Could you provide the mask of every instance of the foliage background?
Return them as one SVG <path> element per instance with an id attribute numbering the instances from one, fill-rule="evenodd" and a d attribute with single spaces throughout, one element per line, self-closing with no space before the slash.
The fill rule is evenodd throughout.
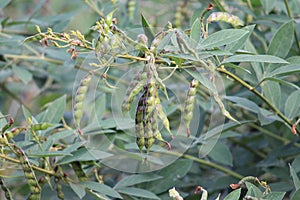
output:
<path id="1" fill-rule="evenodd" d="M 0 20 L 1 24 L 0 41 L 0 95 L 1 111 L 3 115 L 10 114 L 15 120 L 15 126 L 27 125 L 26 118 L 32 115 L 39 122 L 51 122 L 55 127 L 40 134 L 53 139 L 52 147 L 61 145 L 69 149 L 59 156 L 49 156 L 55 160 L 61 160 L 65 158 L 65 162 L 60 162 L 63 171 L 71 177 L 75 177 L 71 161 L 83 159 L 81 145 L 72 143 L 74 129 L 69 130 L 60 124 L 62 116 L 68 125 L 74 128 L 72 110 L 72 97 L 79 70 L 84 54 L 73 60 L 66 50 L 52 47 L 46 48 L 37 43 L 22 43 L 26 37 L 36 34 L 35 25 L 39 25 L 44 32 L 48 26 L 56 32 L 67 32 L 71 30 L 79 30 L 89 39 L 97 37 L 89 30 L 98 19 L 117 8 L 118 27 L 129 30 L 140 25 L 140 12 L 155 27 L 164 27 L 168 21 L 176 22 L 175 14 L 182 5 L 182 1 L 136 1 L 134 5 L 133 19 L 129 16 L 127 1 L 101 1 L 17 0 L 1 0 L 0 5 Z M 244 87 L 223 76 L 226 88 L 226 101 L 228 110 L 239 120 L 243 122 L 241 126 L 230 126 L 222 132 L 221 138 L 211 153 L 203 159 L 198 158 L 198 146 L 189 149 L 184 156 L 162 170 L 150 173 L 134 175 L 118 171 L 104 165 L 86 163 L 82 164 L 90 182 L 85 183 L 86 188 L 93 189 L 98 195 L 116 197 L 122 195 L 124 199 L 142 199 L 147 197 L 155 199 L 168 199 L 168 189 L 175 187 L 187 199 L 199 199 L 201 194 L 193 194 L 194 189 L 199 185 L 207 189 L 212 200 L 220 193 L 224 197 L 231 191 L 229 184 L 238 182 L 241 177 L 251 175 L 267 181 L 273 192 L 284 192 L 286 199 L 298 199 L 300 183 L 296 175 L 300 170 L 299 140 L 282 120 L 270 112 L 270 108 L 255 95 Z M 257 54 L 271 54 L 282 58 L 295 65 L 292 69 L 284 71 L 278 76 L 272 77 L 257 87 L 293 124 L 300 115 L 299 70 L 300 50 L 295 38 L 294 31 L 298 39 L 300 31 L 299 20 L 300 1 L 296 0 L 286 1 L 233 0 L 231 1 L 215 1 L 215 11 L 224 9 L 228 12 L 238 16 L 249 24 L 256 24 L 250 38 L 242 49 Z M 1 159 L 1 175 L 17 200 L 29 195 L 28 188 L 19 165 Z M 230 67 L 230 71 L 254 87 L 265 77 L 266 71 L 254 71 L 260 67 L 255 63 L 232 62 L 247 70 Z M 179 29 L 189 29 L 195 18 L 200 15 L 211 1 L 188 1 Z M 95 199 L 96 195 L 85 191 L 80 184 L 63 182 L 63 191 L 67 199 Z M 100 83 L 98 94 L 103 96 L 96 101 L 99 105 L 96 115 L 104 120 L 110 118 L 110 98 L 109 89 Z M 110 139 L 122 146 L 125 139 L 112 122 L 109 124 L 93 131 L 93 135 L 109 134 Z M 35 147 L 24 143 L 31 140 L 23 135 L 16 140 L 25 149 L 33 163 L 38 164 L 38 160 L 46 155 L 32 156 L 39 151 Z M 282 25 L 287 23 L 292 15 L 294 19 L 286 31 L 277 36 L 277 44 L 270 50 L 272 39 Z M 42 192 L 42 199 L 58 199 L 48 184 L 44 184 Z M 230 25 L 221 22 L 210 25 L 210 33 L 230 27 Z M 92 169 L 96 169 L 105 185 L 93 185 L 92 182 L 97 182 Z M 199 133 L 206 128 L 205 120 L 210 118 L 204 114 L 199 122 Z M 94 160 L 99 164 L 106 152 L 94 151 L 98 157 Z M 176 113 L 170 114 L 171 123 L 176 123 Z M 74 160 L 66 160 L 67 154 L 75 155 Z M 90 124 L 92 116 L 84 124 Z M 23 187 L 14 187 L 21 182 Z M 290 17 L 286 4 L 290 9 Z M 198 108 L 205 111 L 204 106 Z M 62 134 L 58 136 L 54 132 L 58 132 Z M 105 120 L 102 125 L 110 122 Z M 251 75 L 245 71 L 252 71 Z M 121 76 L 116 72 L 116 77 Z M 2 126 L 6 123 L 2 120 Z M 274 68 L 281 66 L 277 64 Z M 36 176 L 41 177 L 41 173 Z"/>

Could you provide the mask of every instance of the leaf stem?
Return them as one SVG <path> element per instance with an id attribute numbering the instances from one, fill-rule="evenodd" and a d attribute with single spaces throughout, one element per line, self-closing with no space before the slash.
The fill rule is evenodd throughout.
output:
<path id="1" fill-rule="evenodd" d="M 280 117 L 283 121 L 287 123 L 290 127 L 290 129 L 293 125 L 292 121 L 291 121 L 279 110 L 264 96 L 258 91 L 253 87 L 238 77 L 232 73 L 226 70 L 224 66 L 221 66 L 217 68 L 217 72 L 218 71 L 224 74 L 225 74 L 239 83 L 257 96 L 269 106 L 274 113 Z M 297 129 L 298 136 L 300 134 L 300 130 Z"/>

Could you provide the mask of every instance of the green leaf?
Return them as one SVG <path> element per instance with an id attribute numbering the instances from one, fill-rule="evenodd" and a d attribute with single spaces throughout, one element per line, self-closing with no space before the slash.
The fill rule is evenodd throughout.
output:
<path id="1" fill-rule="evenodd" d="M 95 113 L 95 118 L 93 120 L 94 122 L 98 122 L 99 123 L 101 121 L 106 110 L 106 95 L 105 93 L 100 96 L 100 97 L 96 99 L 94 104 L 95 106 L 93 110 Z"/>
<path id="2" fill-rule="evenodd" d="M 297 175 L 297 174 L 292 166 L 289 164 L 290 172 L 291 177 L 292 177 L 295 188 L 297 191 L 300 187 L 300 181 L 298 176 Z"/>
<path id="3" fill-rule="evenodd" d="M 225 50 L 233 53 L 242 48 L 245 44 L 252 33 L 256 25 L 252 25 L 244 27 L 240 30 L 243 30 L 250 31 L 242 37 L 237 41 L 230 44 L 226 46 Z"/>
<path id="4" fill-rule="evenodd" d="M 190 74 L 190 75 L 196 79 L 203 85 L 208 89 L 213 92 L 217 91 L 216 90 L 216 89 L 209 79 L 207 78 L 197 71 L 192 70 L 188 69 L 186 69 L 184 70 Z"/>
<path id="5" fill-rule="evenodd" d="M 241 191 L 241 189 L 236 189 L 238 190 L 235 190 L 228 194 L 224 199 L 225 200 L 235 200 L 239 199 Z"/>
<path id="6" fill-rule="evenodd" d="M 299 200 L 300 198 L 300 189 L 299 189 L 297 190 L 296 190 L 291 199 L 292 200 Z"/>
<path id="7" fill-rule="evenodd" d="M 245 109 L 251 111 L 255 113 L 259 113 L 260 111 L 260 109 L 258 105 L 252 101 L 249 100 L 249 99 L 236 96 L 227 96 L 224 98 L 228 100 L 236 103 L 235 105 Z"/>
<path id="8" fill-rule="evenodd" d="M 73 184 L 72 182 L 68 182 L 68 183 L 71 188 L 76 194 L 79 198 L 80 199 L 82 199 L 86 194 L 85 189 L 81 186 L 78 184 Z"/>
<path id="9" fill-rule="evenodd" d="M 299 156 L 295 158 L 292 164 L 292 166 L 296 173 L 300 172 L 300 157 Z"/>
<path id="10" fill-rule="evenodd" d="M 155 174 L 151 174 L 149 173 L 147 174 L 140 174 L 128 176 L 119 181 L 114 187 L 115 189 L 130 186 L 135 185 L 140 183 L 153 181 L 156 180 L 161 179 L 162 177 Z"/>
<path id="11" fill-rule="evenodd" d="M 198 19 L 196 20 L 195 20 L 191 28 L 190 38 L 191 42 L 190 41 L 191 45 L 191 48 L 196 48 L 198 44 L 201 39 L 201 24 L 199 19 Z"/>
<path id="12" fill-rule="evenodd" d="M 300 90 L 297 90 L 295 91 L 289 95 L 287 99 L 285 104 L 285 108 L 284 112 L 287 118 L 288 117 L 290 119 L 296 118 L 295 117 L 300 115 L 300 103 L 299 105 L 300 99 Z"/>
<path id="13" fill-rule="evenodd" d="M 223 63 L 240 62 L 254 62 L 271 63 L 282 63 L 287 64 L 288 62 L 278 57 L 270 55 L 234 55 L 230 57 L 229 57 L 222 61 L 222 65 Z"/>
<path id="14" fill-rule="evenodd" d="M 160 198 L 152 192 L 151 192 L 147 190 L 142 189 L 138 188 L 129 187 L 125 188 L 122 188 L 118 189 L 118 192 L 124 194 L 126 194 L 130 196 L 134 196 L 142 198 L 153 199 L 157 199 L 159 200 Z"/>
<path id="15" fill-rule="evenodd" d="M 220 142 L 217 142 L 210 153 L 208 155 L 210 158 L 219 163 L 231 166 L 233 166 L 233 158 L 229 148 L 224 144 Z"/>
<path id="16" fill-rule="evenodd" d="M 241 38 L 247 34 L 249 33 L 249 31 L 238 29 L 227 29 L 216 32 L 210 35 L 204 40 L 200 42 L 200 47 L 201 49 L 205 49 L 223 46 L 223 45 L 227 45 L 239 40 Z"/>
<path id="17" fill-rule="evenodd" d="M 264 199 L 269 200 L 283 200 L 284 196 L 285 196 L 286 192 L 272 192 L 270 193 L 265 196 L 264 195 Z"/>
<path id="18" fill-rule="evenodd" d="M 65 110 L 66 104 L 66 95 L 63 95 L 63 96 L 50 103 L 50 104 L 46 110 L 45 113 L 44 117 L 42 121 L 42 122 L 59 123 L 61 119 L 63 116 Z"/>
<path id="19" fill-rule="evenodd" d="M 100 193 L 101 194 L 102 194 L 116 198 L 123 199 L 121 195 L 116 191 L 112 188 L 104 184 L 99 183 L 95 182 L 87 181 L 89 182 L 83 182 L 80 184 L 90 189 Z"/>
<path id="20" fill-rule="evenodd" d="M 23 83 L 28 84 L 28 83 L 32 78 L 32 74 L 26 69 L 21 67 L 15 66 L 13 66 L 12 70 L 17 77 L 21 79 Z"/>
<path id="21" fill-rule="evenodd" d="M 32 153 L 27 156 L 32 157 L 49 157 L 58 156 L 62 156 L 71 155 L 70 153 L 66 153 L 61 151 L 55 151 L 51 152 L 37 153 Z"/>
<path id="22" fill-rule="evenodd" d="M 0 9 L 3 9 L 4 8 L 9 4 L 11 0 L 0 0 Z"/>
<path id="23" fill-rule="evenodd" d="M 261 3 L 266 14 L 270 14 L 268 13 L 273 9 L 274 5 L 274 4 L 276 0 L 260 0 Z"/>
<path id="24" fill-rule="evenodd" d="M 279 83 L 275 82 L 272 82 L 268 81 L 270 82 L 265 82 L 262 86 L 263 95 L 268 99 L 274 104 L 276 108 L 280 109 L 281 107 L 281 89 Z"/>
<path id="25" fill-rule="evenodd" d="M 171 40 L 171 38 L 174 34 L 174 32 L 171 32 L 169 33 L 165 36 L 163 38 L 159 43 L 156 49 L 156 54 L 159 54 L 165 47 L 165 46 L 169 44 Z"/>
<path id="26" fill-rule="evenodd" d="M 153 31 L 151 26 L 147 21 L 141 13 L 141 16 L 142 24 L 144 32 L 148 39 L 148 44 L 152 44 L 151 43 L 155 37 L 155 35 L 154 31 Z"/>
<path id="27" fill-rule="evenodd" d="M 193 161 L 185 159 L 179 159 L 175 161 L 175 162 L 168 166 L 162 169 L 158 172 L 158 175 L 163 177 L 163 178 L 156 181 L 153 181 L 147 184 L 147 189 L 157 194 L 164 192 L 173 187 L 177 181 L 180 181 L 178 179 L 186 175 L 190 169 L 192 165 Z"/>
<path id="28" fill-rule="evenodd" d="M 298 73 L 300 72 L 300 65 L 298 64 L 293 64 L 291 65 L 287 65 L 277 68 L 271 72 L 267 73 L 266 77 L 267 76 L 272 76 L 270 77 L 276 76 L 280 76 L 287 75 L 291 74 Z"/>
<path id="29" fill-rule="evenodd" d="M 265 77 L 267 78 L 263 78 L 261 82 L 268 80 L 280 83 L 280 84 L 289 86 L 290 87 L 294 88 L 298 90 L 300 90 L 300 87 L 299 87 L 296 85 L 288 81 L 286 81 L 282 79 L 271 77 Z"/>
<path id="30" fill-rule="evenodd" d="M 246 186 L 248 190 L 247 195 L 253 196 L 254 197 L 259 198 L 263 197 L 263 193 L 262 192 L 258 187 L 253 184 L 249 182 L 245 182 Z"/>
<path id="31" fill-rule="evenodd" d="M 274 35 L 269 45 L 268 49 L 267 54 L 277 56 L 283 58 L 285 58 L 288 53 L 289 52 L 293 42 L 294 36 L 294 30 L 293 21 L 288 21 L 288 22 L 282 25 L 277 31 Z"/>
<path id="32" fill-rule="evenodd" d="M 7 123 L 7 121 L 3 114 L 0 112 L 0 129 L 2 129 Z"/>

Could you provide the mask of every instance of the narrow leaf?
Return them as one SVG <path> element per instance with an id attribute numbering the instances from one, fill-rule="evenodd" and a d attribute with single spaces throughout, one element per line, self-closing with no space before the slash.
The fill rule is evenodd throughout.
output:
<path id="1" fill-rule="evenodd" d="M 286 116 L 290 119 L 292 119 L 299 115 L 300 115 L 300 103 L 299 105 L 300 99 L 300 90 L 297 90 L 295 91 L 289 95 L 287 99 L 285 104 L 285 108 L 284 112 Z"/>
<path id="2" fill-rule="evenodd" d="M 169 33 L 164 37 L 163 38 L 159 43 L 156 49 L 156 54 L 158 54 L 170 43 L 171 39 L 171 38 L 174 34 L 174 32 L 171 32 Z"/>
<path id="3" fill-rule="evenodd" d="M 116 191 L 112 188 L 104 184 L 88 181 L 90 182 L 82 182 L 81 184 L 86 187 L 90 189 L 100 193 L 101 194 L 102 194 L 116 198 L 123 199 L 121 195 Z"/>
<path id="4" fill-rule="evenodd" d="M 288 62 L 278 57 L 270 55 L 234 55 L 230 57 L 229 57 L 222 61 L 222 63 L 240 62 L 254 62 L 271 63 L 282 63 L 287 64 Z"/>
<path id="5" fill-rule="evenodd" d="M 219 47 L 225 45 L 230 44 L 238 40 L 247 34 L 248 34 L 249 31 L 238 29 L 225 29 L 212 34 L 206 38 L 206 39 L 201 42 L 200 43 L 200 47 L 201 49 Z"/>
<path id="6" fill-rule="evenodd" d="M 270 77 L 276 76 L 289 75 L 287 74 L 299 73 L 300 71 L 300 64 L 293 64 L 291 65 L 286 65 L 278 68 L 267 74 L 267 76 L 272 76 Z"/>
<path id="7" fill-rule="evenodd" d="M 150 45 L 153 40 L 155 36 L 154 30 L 153 32 L 151 25 L 148 22 L 144 17 L 141 13 L 141 16 L 142 24 L 144 32 L 148 39 L 148 45 L 149 43 Z"/>
<path id="8" fill-rule="evenodd" d="M 292 166 L 289 164 L 290 172 L 291 177 L 292 177 L 295 188 L 297 191 L 300 187 L 300 181 L 298 176 L 297 175 L 297 174 Z"/>
<path id="9" fill-rule="evenodd" d="M 209 79 L 205 77 L 200 73 L 197 71 L 192 70 L 188 69 L 186 69 L 184 70 L 190 74 L 190 75 L 196 79 L 203 85 L 208 89 L 213 92 L 216 92 L 216 89 Z"/>
<path id="10" fill-rule="evenodd" d="M 270 14 L 268 13 L 273 9 L 274 5 L 274 4 L 276 0 L 260 0 L 261 3 L 266 14 Z"/>
<path id="11" fill-rule="evenodd" d="M 138 188 L 132 188 L 126 187 L 128 188 L 122 188 L 118 189 L 118 193 L 119 192 L 123 194 L 126 194 L 130 196 L 134 196 L 142 198 L 151 199 L 157 199 L 159 200 L 160 198 L 152 192 L 150 192 L 150 191 Z"/>
<path id="12" fill-rule="evenodd" d="M 191 28 L 190 38 L 191 42 L 191 48 L 193 48 L 197 47 L 198 44 L 201 39 L 201 24 L 199 20 L 197 20 L 199 19 L 195 20 Z"/>
<path id="13" fill-rule="evenodd" d="M 293 21 L 289 21 L 281 26 L 274 35 L 272 39 L 268 48 L 267 54 L 277 56 L 283 58 L 285 58 L 288 53 L 289 52 L 293 42 L 294 36 L 293 38 L 294 30 Z"/>
<path id="14" fill-rule="evenodd" d="M 140 183 L 153 181 L 156 180 L 161 179 L 162 177 L 155 174 L 139 174 L 137 175 L 132 175 L 124 178 L 115 185 L 114 188 L 120 188 L 135 185 Z"/>
<path id="15" fill-rule="evenodd" d="M 42 122 L 47 122 L 54 123 L 59 123 L 61 119 L 63 116 L 65 110 L 66 104 L 66 95 L 63 95 L 63 96 L 57 99 L 50 104 L 45 112 L 44 118 L 43 118 Z"/>
<path id="16" fill-rule="evenodd" d="M 3 9 L 4 8 L 9 4 L 11 0 L 0 0 L 0 9 Z"/>

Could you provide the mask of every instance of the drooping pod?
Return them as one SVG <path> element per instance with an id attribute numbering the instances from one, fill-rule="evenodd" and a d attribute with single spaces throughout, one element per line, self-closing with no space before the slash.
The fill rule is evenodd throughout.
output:
<path id="1" fill-rule="evenodd" d="M 134 15 L 136 3 L 135 0 L 128 0 L 127 6 L 129 19 L 130 20 L 132 21 L 134 19 Z"/>
<path id="2" fill-rule="evenodd" d="M 193 79 L 190 84 L 190 86 L 187 95 L 185 103 L 184 112 L 184 117 L 185 123 L 187 127 L 187 135 L 189 138 L 190 134 L 190 123 L 193 117 L 193 113 L 195 104 L 196 94 L 197 88 L 199 84 L 199 81 L 195 79 Z"/>
<path id="3" fill-rule="evenodd" d="M 152 127 L 152 120 L 150 119 L 146 121 L 144 121 L 144 133 L 145 147 L 148 152 L 154 143 L 155 141 L 155 140 Z"/>
<path id="4" fill-rule="evenodd" d="M 152 70 L 148 70 L 147 75 L 147 84 L 144 88 L 146 94 L 146 98 L 145 105 L 146 106 L 145 113 L 145 121 L 149 120 L 152 114 L 155 109 L 155 105 L 156 101 L 155 97 L 157 90 L 156 82 L 153 76 L 153 74 Z"/>
<path id="5" fill-rule="evenodd" d="M 144 122 L 145 104 L 145 92 L 140 98 L 138 104 L 136 112 L 135 121 L 136 140 L 136 143 L 140 150 L 141 151 L 145 144 L 144 131 L 144 125 L 143 120 Z"/>
<path id="6" fill-rule="evenodd" d="M 4 183 L 2 178 L 0 178 L 0 181 L 1 189 L 4 191 L 5 197 L 7 200 L 13 200 L 10 190 L 6 187 L 5 183 Z"/>
<path id="7" fill-rule="evenodd" d="M 81 81 L 79 86 L 76 92 L 74 104 L 74 116 L 75 122 L 78 128 L 80 129 L 80 122 L 82 118 L 83 114 L 83 105 L 84 101 L 88 88 L 89 85 L 92 78 L 92 74 L 91 72 L 85 76 Z"/>
<path id="8" fill-rule="evenodd" d="M 64 193 L 62 191 L 61 178 L 60 180 L 57 176 L 56 178 L 55 176 L 54 181 L 56 185 L 56 188 L 57 196 L 59 199 L 64 200 Z"/>
<path id="9" fill-rule="evenodd" d="M 40 199 L 41 189 L 39 184 L 36 178 L 35 174 L 27 157 L 22 149 L 14 145 L 12 146 L 15 153 L 18 157 L 20 161 L 20 163 L 23 169 L 25 177 L 27 180 L 31 194 L 28 199 L 33 200 L 38 200 Z"/>
<path id="10" fill-rule="evenodd" d="M 130 106 L 134 98 L 143 88 L 146 83 L 147 76 L 146 67 L 144 67 L 144 69 L 137 74 L 131 82 L 130 85 L 127 90 L 126 93 L 125 97 L 122 104 L 122 112 L 127 112 L 130 110 Z"/>
<path id="11" fill-rule="evenodd" d="M 228 23 L 229 23 L 234 26 L 243 26 L 244 24 L 244 22 L 238 17 L 234 15 L 224 12 L 214 12 L 209 15 L 210 16 L 206 19 L 206 23 L 208 24 L 212 22 L 216 22 L 221 21 Z"/>
<path id="12" fill-rule="evenodd" d="M 165 128 L 171 135 L 172 139 L 173 137 L 173 136 L 170 129 L 169 121 L 166 114 L 164 113 L 163 108 L 160 101 L 158 94 L 158 90 L 156 93 L 155 100 L 156 101 L 155 104 L 155 108 L 158 116 L 162 121 Z"/>

